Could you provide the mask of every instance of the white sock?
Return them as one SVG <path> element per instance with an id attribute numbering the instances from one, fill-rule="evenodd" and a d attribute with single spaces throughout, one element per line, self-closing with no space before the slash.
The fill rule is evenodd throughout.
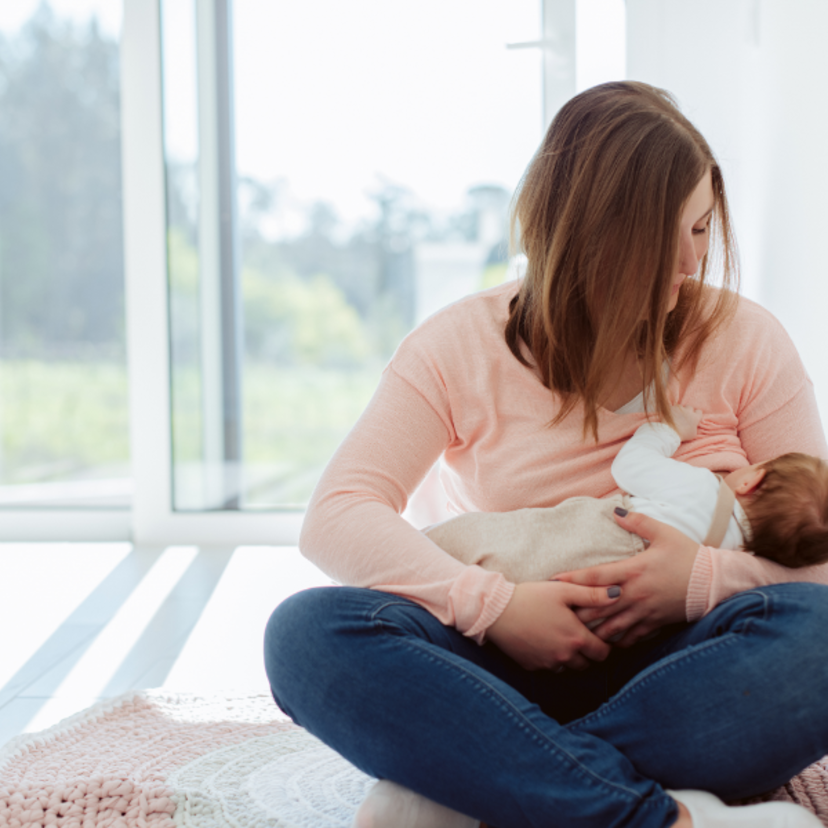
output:
<path id="1" fill-rule="evenodd" d="M 352 824 L 352 828 L 479 828 L 479 821 L 437 803 L 408 789 L 387 780 L 380 780 L 371 789 L 359 808 Z"/>
<path id="2" fill-rule="evenodd" d="M 770 802 L 747 806 L 735 806 L 729 807 L 714 795 L 707 792 L 695 790 L 668 791 L 667 793 L 687 808 L 693 821 L 693 828 L 782 828 L 823 828 L 823 822 L 806 809 L 792 803 Z"/>

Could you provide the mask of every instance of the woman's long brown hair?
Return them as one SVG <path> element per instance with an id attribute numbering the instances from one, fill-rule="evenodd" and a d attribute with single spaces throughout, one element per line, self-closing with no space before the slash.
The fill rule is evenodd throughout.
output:
<path id="1" fill-rule="evenodd" d="M 561 397 L 561 408 L 551 424 L 559 423 L 581 401 L 584 407 L 584 437 L 590 430 L 597 442 L 599 402 L 611 393 L 631 353 L 638 358 L 644 388 L 653 386 L 655 413 L 672 424 L 663 367 L 671 359 L 673 372 L 696 363 L 704 343 L 733 310 L 738 282 L 737 258 L 721 171 L 705 139 L 681 113 L 669 93 L 642 83 L 614 82 L 594 87 L 573 98 L 559 111 L 524 176 L 514 204 L 511 228 L 528 260 L 526 275 L 511 306 L 505 338 L 514 356 L 527 366 L 519 341 L 525 341 L 545 385 Z M 709 250 L 695 277 L 684 280 L 675 309 L 668 313 L 668 303 L 676 272 L 681 214 L 686 201 L 709 169 L 715 198 Z M 705 285 L 713 256 L 721 255 L 722 287 L 717 296 Z"/>

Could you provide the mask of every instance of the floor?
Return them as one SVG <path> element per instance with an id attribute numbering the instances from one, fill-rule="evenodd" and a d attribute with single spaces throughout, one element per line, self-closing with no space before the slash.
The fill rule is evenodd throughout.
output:
<path id="1" fill-rule="evenodd" d="M 330 584 L 330 579 L 303 558 L 295 547 L 241 547 L 234 549 L 183 547 L 144 549 L 121 543 L 53 544 L 0 544 L 0 745 L 19 733 L 40 731 L 100 700 L 136 689 L 157 688 L 208 694 L 230 691 L 268 693 L 268 686 L 262 663 L 262 632 L 272 609 L 289 595 L 306 587 Z"/>

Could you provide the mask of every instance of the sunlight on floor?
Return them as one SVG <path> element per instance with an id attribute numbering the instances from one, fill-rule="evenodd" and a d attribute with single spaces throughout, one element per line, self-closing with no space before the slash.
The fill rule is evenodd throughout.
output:
<path id="1" fill-rule="evenodd" d="M 65 710 L 65 699 L 100 698 L 121 664 L 118 654 L 128 654 L 173 588 L 197 554 L 197 549 L 170 547 L 163 552 L 107 625 L 102 629 L 90 646 L 53 693 L 51 698 L 28 724 L 27 730 L 40 730 L 54 722 L 53 710 Z"/>
<path id="2" fill-rule="evenodd" d="M 0 544 L 0 623 L 4 632 L 0 644 L 0 744 L 18 733 L 43 729 L 101 699 L 150 686 L 209 695 L 226 691 L 268 693 L 262 658 L 262 632 L 275 606 L 295 591 L 332 582 L 291 547 L 274 547 L 133 549 L 129 544 Z"/>
<path id="3" fill-rule="evenodd" d="M 163 685 L 167 689 L 179 691 L 215 693 L 230 689 L 267 693 L 269 689 L 263 666 L 262 641 L 265 625 L 275 606 L 291 594 L 306 588 L 331 584 L 330 579 L 292 548 L 258 547 L 240 547 L 235 551 L 211 599 Z"/>
<path id="4" fill-rule="evenodd" d="M 4 631 L 0 643 L 0 687 L 4 687 L 11 678 L 72 612 L 110 573 L 130 552 L 131 546 L 125 543 L 99 544 L 0 544 L 0 570 L 4 574 L 0 581 L 0 628 Z"/>

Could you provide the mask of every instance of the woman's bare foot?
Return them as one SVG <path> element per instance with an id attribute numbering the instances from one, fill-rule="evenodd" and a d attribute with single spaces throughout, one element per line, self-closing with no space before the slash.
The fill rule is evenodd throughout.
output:
<path id="1" fill-rule="evenodd" d="M 679 813 L 678 819 L 673 824 L 673 828 L 693 828 L 693 821 L 687 808 L 682 803 L 677 802 Z"/>

